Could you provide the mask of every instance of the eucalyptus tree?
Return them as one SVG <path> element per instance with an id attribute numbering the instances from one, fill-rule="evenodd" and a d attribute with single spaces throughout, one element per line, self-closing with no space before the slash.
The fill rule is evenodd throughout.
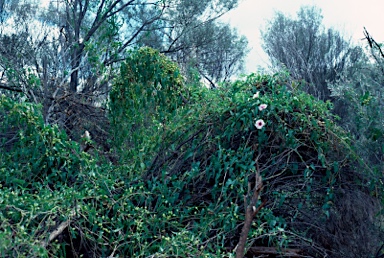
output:
<path id="1" fill-rule="evenodd" d="M 79 85 L 79 81 L 81 74 L 81 64 L 86 57 L 91 57 L 104 65 L 109 65 L 119 60 L 120 54 L 130 47 L 133 46 L 139 35 L 151 24 L 160 18 L 167 6 L 165 1 L 128 0 L 116 0 L 112 1 L 104 0 L 100 1 L 78 0 L 72 0 L 70 1 L 61 1 L 56 5 L 51 3 L 50 8 L 54 11 L 58 13 L 56 28 L 60 30 L 60 36 L 63 40 L 64 48 L 68 49 L 70 64 L 70 84 L 69 88 L 71 92 L 77 92 Z M 98 54 L 90 52 L 96 50 Z"/>
<path id="2" fill-rule="evenodd" d="M 10 17 L 23 20 L 21 28 L 32 40 L 31 44 L 35 52 L 30 54 L 29 58 L 33 65 L 27 68 L 33 70 L 40 81 L 59 80 L 61 85 L 69 84 L 68 91 L 75 93 L 87 91 L 93 92 L 98 88 L 90 82 L 96 81 L 99 73 L 110 71 L 112 66 L 125 58 L 129 50 L 137 46 L 144 45 L 152 46 L 169 55 L 176 57 L 178 52 L 186 53 L 192 49 L 206 49 L 200 52 L 208 53 L 207 49 L 215 50 L 212 44 L 216 45 L 224 37 L 235 37 L 232 42 L 244 44 L 245 40 L 241 39 L 227 26 L 219 25 L 213 22 L 219 17 L 236 6 L 238 0 L 206 0 L 202 1 L 172 0 L 153 1 L 149 0 L 104 0 L 100 1 L 78 0 L 50 0 L 47 8 L 41 8 L 41 1 L 26 0 L 22 1 L 4 0 L 2 6 L 3 28 L 9 25 Z M 229 46 L 229 40 L 224 39 L 221 50 L 225 48 L 233 57 L 238 55 L 233 54 L 234 44 Z M 36 36 L 31 34 L 31 26 L 38 28 L 39 42 Z M 25 35 L 21 36 L 19 30 L 11 32 L 21 40 L 26 39 Z M 229 74 L 233 65 L 221 68 L 224 74 Z M 237 63 L 240 59 L 232 59 L 226 63 Z M 208 64 L 202 64 L 199 69 L 205 69 Z M 215 75 L 218 80 L 226 77 Z M 207 54 L 199 60 L 206 60 Z M 25 63 L 26 56 L 20 64 Z M 214 52 L 209 54 L 214 57 Z"/>
<path id="3" fill-rule="evenodd" d="M 336 107 L 341 118 L 339 123 L 351 133 L 355 138 L 354 144 L 355 144 L 357 153 L 362 157 L 367 165 L 363 169 L 383 171 L 384 167 L 384 87 L 384 49 L 382 43 L 376 41 L 368 31 L 364 28 L 364 32 L 366 46 L 365 51 L 365 57 L 358 61 L 351 67 L 345 70 L 337 81 L 329 85 L 331 91 L 332 97 L 338 101 Z"/>
<path id="4" fill-rule="evenodd" d="M 352 45 L 341 33 L 332 28 L 326 29 L 322 24 L 323 17 L 319 8 L 306 6 L 301 8 L 297 13 L 297 17 L 293 18 L 280 12 L 276 13 L 275 17 L 269 21 L 266 27 L 262 32 L 263 47 L 270 58 L 273 67 L 280 69 L 287 69 L 293 78 L 298 79 L 304 79 L 308 84 L 305 90 L 320 99 L 325 100 L 329 99 L 330 93 L 327 86 L 327 82 L 335 82 L 342 71 L 355 62 L 361 57 L 361 49 Z"/>
<path id="5" fill-rule="evenodd" d="M 102 0 L 98 1 L 82 0 L 51 0 L 44 7 L 39 0 L 5 0 L 1 2 L 3 9 L 1 13 L 0 36 L 1 45 L 0 62 L 3 78 L 0 85 L 0 91 L 15 94 L 19 93 L 30 101 L 42 103 L 46 123 L 55 123 L 63 125 L 73 124 L 73 116 L 81 117 L 77 112 L 90 108 L 88 104 L 94 104 L 106 99 L 109 92 L 109 83 L 118 71 L 119 63 L 127 57 L 132 49 L 145 45 L 153 46 L 185 66 L 193 60 L 195 69 L 211 80 L 225 80 L 240 67 L 240 62 L 245 54 L 245 40 L 237 35 L 230 27 L 216 23 L 216 19 L 236 6 L 238 0 L 209 0 L 199 1 L 177 0 Z M 190 61 L 183 63 L 182 55 Z M 17 20 L 17 27 L 10 26 Z"/>
<path id="6" fill-rule="evenodd" d="M 19 92 L 23 92 L 32 99 L 31 93 L 26 85 L 31 79 L 27 68 L 34 66 L 36 53 L 38 48 L 41 47 L 44 41 L 44 32 L 37 33 L 31 25 L 30 23 L 37 14 L 38 6 L 32 2 L 26 1 L 1 1 L 0 7 L 0 89 L 2 89 L 2 93 L 6 93 L 9 95 Z M 32 33 L 36 33 L 35 37 L 32 37 Z"/>
<path id="7" fill-rule="evenodd" d="M 154 29 L 143 34 L 140 43 L 159 49 L 163 53 L 175 60 L 181 67 L 187 77 L 190 69 L 197 71 L 200 76 L 208 81 L 211 86 L 215 86 L 218 81 L 226 81 L 232 76 L 242 69 L 243 60 L 247 52 L 247 41 L 245 37 L 238 35 L 237 31 L 226 24 L 220 23 L 217 19 L 237 5 L 237 0 L 206 0 L 202 1 L 192 0 L 179 0 L 173 2 L 165 12 L 163 17 L 151 25 Z"/>
<path id="8" fill-rule="evenodd" d="M 228 82 L 231 78 L 233 76 L 243 69 L 244 59 L 248 51 L 248 40 L 243 36 L 239 36 L 236 30 L 230 28 L 228 25 L 216 23 L 212 23 L 202 27 L 198 30 L 194 31 L 191 36 L 197 40 L 197 45 L 193 51 L 179 51 L 188 58 L 186 60 L 193 60 L 194 67 L 199 71 L 200 75 L 210 83 L 211 87 L 215 87 L 218 82 Z"/>

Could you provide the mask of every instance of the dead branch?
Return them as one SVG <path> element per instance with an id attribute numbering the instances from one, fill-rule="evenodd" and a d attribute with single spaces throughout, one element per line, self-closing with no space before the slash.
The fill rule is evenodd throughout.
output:
<path id="1" fill-rule="evenodd" d="M 63 232 L 69 225 L 69 220 L 63 222 L 52 232 L 51 233 L 48 240 L 43 242 L 42 245 L 45 249 L 47 247 L 50 242 L 51 242 Z"/>
<path id="2" fill-rule="evenodd" d="M 11 87 L 4 83 L 0 83 L 0 89 L 3 89 L 16 92 L 22 92 L 22 90 L 18 88 Z"/>
<path id="3" fill-rule="evenodd" d="M 259 246 L 261 247 L 250 247 L 248 251 L 253 254 L 256 255 L 268 254 L 269 255 L 280 255 L 286 257 L 303 257 L 300 253 L 303 251 L 300 249 L 294 249 L 282 248 L 280 249 L 276 247 L 265 247 Z"/>
<path id="4" fill-rule="evenodd" d="M 61 234 L 70 224 L 71 217 L 75 216 L 77 213 L 76 208 L 74 208 L 70 213 L 69 217 L 70 217 L 69 219 L 59 224 L 55 230 L 53 230 L 49 236 L 48 240 L 43 242 L 42 245 L 45 249 L 49 244 L 51 242 Z"/>
<path id="5" fill-rule="evenodd" d="M 372 50 L 375 46 L 378 49 L 381 56 L 382 57 L 384 58 L 384 54 L 382 49 L 381 48 L 380 44 L 378 44 L 368 32 L 366 28 L 364 26 L 364 35 L 369 44 L 369 45 Z"/>
<path id="6" fill-rule="evenodd" d="M 236 258 L 241 258 L 244 256 L 245 250 L 246 241 L 248 236 L 249 231 L 251 227 L 253 218 L 261 209 L 265 204 L 266 200 L 258 207 L 256 209 L 257 202 L 258 200 L 263 187 L 262 179 L 260 175 L 258 165 L 257 167 L 257 171 L 254 173 L 256 174 L 255 179 L 255 185 L 254 187 L 252 196 L 248 206 L 246 202 L 248 196 L 249 197 L 251 193 L 249 189 L 247 196 L 244 197 L 245 207 L 246 207 L 245 214 L 245 219 L 243 227 L 241 233 L 239 242 L 236 249 Z"/>

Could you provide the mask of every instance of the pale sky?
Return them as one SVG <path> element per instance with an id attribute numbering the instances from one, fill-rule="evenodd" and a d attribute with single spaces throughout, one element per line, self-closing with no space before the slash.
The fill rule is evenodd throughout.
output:
<path id="1" fill-rule="evenodd" d="M 245 73 L 256 72 L 258 66 L 268 66 L 268 57 L 261 48 L 260 29 L 264 27 L 267 20 L 271 19 L 276 11 L 280 11 L 294 16 L 302 5 L 316 5 L 322 9 L 323 19 L 325 27 L 332 27 L 337 29 L 353 39 L 357 43 L 365 43 L 360 39 L 364 38 L 363 31 L 364 25 L 376 41 L 380 42 L 384 42 L 384 0 L 240 0 L 239 7 L 226 14 L 222 19 L 238 29 L 238 32 L 248 38 L 249 45 L 252 49 L 246 60 L 246 69 Z"/>

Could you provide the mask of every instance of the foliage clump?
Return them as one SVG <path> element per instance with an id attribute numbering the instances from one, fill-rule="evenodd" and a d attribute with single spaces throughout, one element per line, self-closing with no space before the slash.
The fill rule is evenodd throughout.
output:
<path id="1" fill-rule="evenodd" d="M 64 132 L 60 130 L 57 126 L 49 126 L 45 125 L 41 114 L 41 107 L 27 103 L 17 103 L 4 96 L 0 96 L 0 130 L 1 138 L 0 147 L 2 150 L 0 158 L 0 172 L 1 170 L 0 180 L 4 186 L 27 187 L 30 189 L 35 189 L 35 183 L 52 182 L 48 185 L 52 188 L 60 188 L 60 182 L 70 185 L 76 183 L 84 165 L 84 154 L 80 153 L 80 145 L 69 140 Z"/>
<path id="2" fill-rule="evenodd" d="M 134 150 L 133 146 L 142 146 L 148 155 L 150 150 L 155 146 L 145 145 L 141 144 L 147 140 L 157 143 L 159 134 L 159 128 L 166 126 L 175 114 L 177 109 L 182 107 L 186 103 L 187 91 L 183 84 L 183 78 L 177 65 L 156 50 L 148 47 L 144 47 L 130 53 L 131 54 L 121 66 L 120 71 L 120 75 L 114 82 L 110 96 L 110 100 L 109 105 L 111 126 L 116 129 L 113 132 L 113 141 L 120 149 L 122 148 Z M 132 153 L 131 156 L 136 154 Z"/>
<path id="3" fill-rule="evenodd" d="M 1 219 L 0 234 L 0 256 L 5 257 L 46 257 L 59 251 L 59 245 L 55 242 L 46 249 L 49 232 L 56 228 L 63 219 L 71 214 L 77 198 L 82 199 L 75 189 L 79 189 L 88 176 L 94 166 L 94 162 L 88 154 L 80 152 L 80 145 L 68 139 L 65 133 L 56 126 L 45 125 L 42 116 L 41 107 L 28 103 L 18 103 L 4 96 L 0 96 L 0 215 Z"/>

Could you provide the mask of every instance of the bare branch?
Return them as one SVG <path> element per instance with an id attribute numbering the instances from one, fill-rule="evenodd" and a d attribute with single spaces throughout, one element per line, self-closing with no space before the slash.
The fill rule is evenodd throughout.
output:
<path id="1" fill-rule="evenodd" d="M 15 92 L 23 92 L 21 89 L 8 86 L 6 85 L 8 84 L 0 83 L 0 89 L 3 89 Z"/>
<path id="2" fill-rule="evenodd" d="M 252 221 L 254 217 L 261 209 L 266 203 L 266 200 L 262 201 L 264 202 L 256 208 L 257 203 L 261 192 L 263 188 L 263 184 L 262 179 L 260 175 L 258 165 L 255 174 L 255 185 L 253 191 L 253 193 L 251 199 L 248 204 L 245 208 L 246 209 L 245 214 L 245 220 L 241 233 L 239 242 L 236 249 L 236 258 L 242 258 L 244 257 L 246 241 L 248 237 L 248 234 L 252 224 Z M 245 205 L 246 205 L 246 198 L 247 200 L 246 196 L 244 199 L 245 201 Z M 250 197 L 248 196 L 252 193 L 248 192 L 247 196 Z"/>
<path id="3" fill-rule="evenodd" d="M 364 33 L 365 37 L 367 40 L 370 46 L 370 48 L 373 48 L 374 45 L 379 51 L 382 58 L 383 57 L 384 59 L 384 54 L 382 49 L 381 48 L 381 47 L 372 37 L 368 32 L 366 28 L 364 26 Z"/>

